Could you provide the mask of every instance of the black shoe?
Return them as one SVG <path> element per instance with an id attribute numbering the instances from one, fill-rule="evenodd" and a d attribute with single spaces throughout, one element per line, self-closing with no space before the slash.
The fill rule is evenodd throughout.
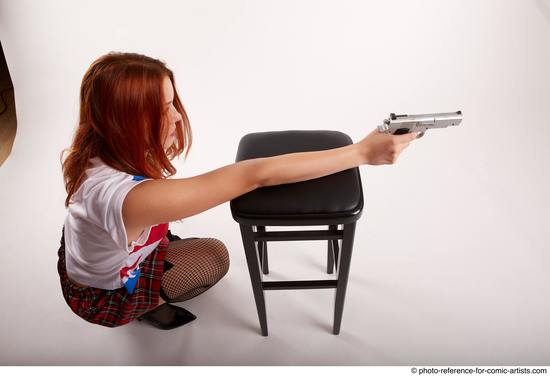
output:
<path id="1" fill-rule="evenodd" d="M 181 307 L 176 306 L 168 303 L 165 303 L 137 318 L 139 322 L 143 320 L 160 329 L 166 330 L 175 328 L 186 324 L 196 319 L 195 315 Z"/>
<path id="2" fill-rule="evenodd" d="M 181 240 L 181 238 L 179 236 L 175 235 L 172 234 L 170 230 L 169 229 L 167 234 L 168 235 L 166 235 L 169 240 L 170 241 Z"/>

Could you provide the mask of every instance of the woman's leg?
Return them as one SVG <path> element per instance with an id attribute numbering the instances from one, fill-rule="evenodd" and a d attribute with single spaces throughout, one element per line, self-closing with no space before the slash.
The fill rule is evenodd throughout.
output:
<path id="1" fill-rule="evenodd" d="M 226 247 L 220 240 L 213 238 L 187 238 L 170 242 L 165 257 L 165 271 L 162 277 L 161 288 L 161 294 L 164 301 L 171 303 L 184 301 L 190 299 L 199 295 L 207 290 L 219 281 L 227 272 L 229 268 L 229 255 Z"/>
<path id="2" fill-rule="evenodd" d="M 165 303 L 167 302 L 165 301 L 164 301 L 162 297 L 159 296 L 159 301 L 157 307 Z"/>

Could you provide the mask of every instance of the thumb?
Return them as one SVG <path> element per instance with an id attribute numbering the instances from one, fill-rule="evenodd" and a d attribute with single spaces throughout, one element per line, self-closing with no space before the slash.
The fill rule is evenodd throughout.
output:
<path id="1" fill-rule="evenodd" d="M 396 135 L 395 137 L 398 137 L 398 141 L 406 143 L 406 142 L 410 142 L 418 137 L 418 132 L 412 132 L 408 133 L 400 135 Z"/>

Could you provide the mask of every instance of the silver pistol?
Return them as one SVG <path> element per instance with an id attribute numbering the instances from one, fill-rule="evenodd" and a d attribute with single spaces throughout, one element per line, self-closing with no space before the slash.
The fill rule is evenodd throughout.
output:
<path id="1" fill-rule="evenodd" d="M 420 132 L 417 137 L 418 138 L 422 137 L 427 129 L 444 128 L 451 126 L 457 126 L 461 123 L 463 116 L 460 110 L 455 112 L 445 113 L 420 114 L 416 115 L 398 115 L 391 113 L 389 119 L 384 119 L 383 124 L 378 126 L 379 132 L 388 133 L 396 135 L 405 134 L 411 132 Z"/>

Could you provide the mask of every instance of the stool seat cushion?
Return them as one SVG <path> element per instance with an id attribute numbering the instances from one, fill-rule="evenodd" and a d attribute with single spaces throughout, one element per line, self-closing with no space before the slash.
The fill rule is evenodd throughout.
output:
<path id="1" fill-rule="evenodd" d="M 359 168 L 356 167 L 330 175 L 310 180 L 294 183 L 262 187 L 231 200 L 230 205 L 233 217 L 236 221 L 240 218 L 274 219 L 287 220 L 309 218 L 318 219 L 356 216 L 363 209 L 363 195 Z M 321 130 L 287 130 L 252 133 L 245 135 L 240 141 L 235 162 L 244 160 L 278 155 L 297 152 L 303 152 L 325 150 L 344 146 L 354 143 L 348 135 L 339 131 Z"/>

